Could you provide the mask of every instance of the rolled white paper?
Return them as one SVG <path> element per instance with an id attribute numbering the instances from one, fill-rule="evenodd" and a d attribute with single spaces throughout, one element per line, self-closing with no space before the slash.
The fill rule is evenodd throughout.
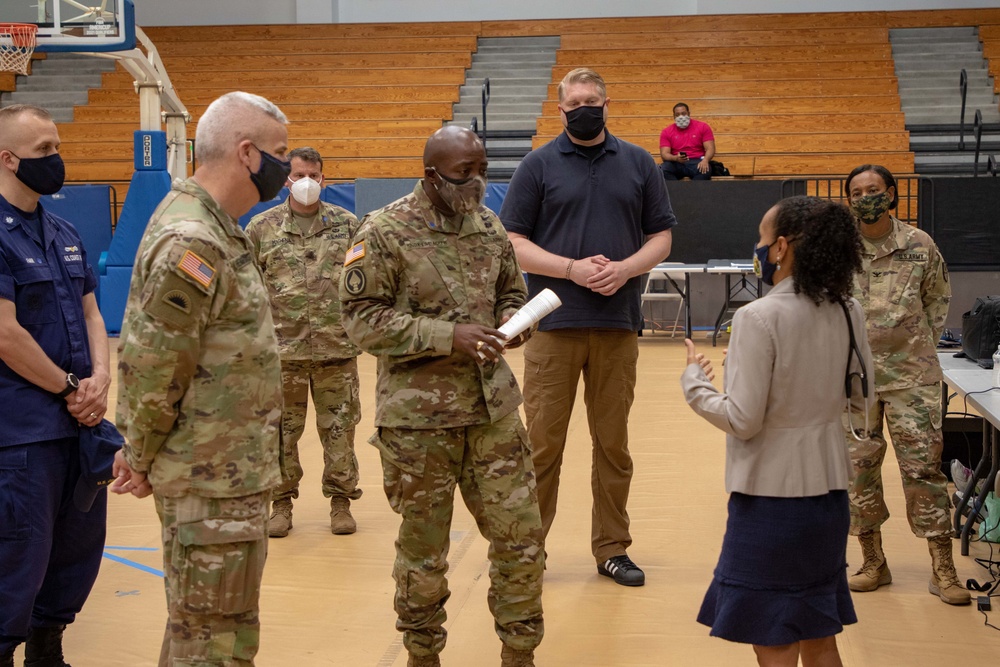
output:
<path id="1" fill-rule="evenodd" d="M 561 300 L 551 289 L 546 288 L 512 315 L 508 321 L 498 328 L 506 336 L 508 341 L 521 334 L 557 308 L 562 305 Z"/>
<path id="2" fill-rule="evenodd" d="M 514 338 L 538 322 L 545 316 L 562 305 L 561 300 L 551 289 L 546 288 L 512 315 L 498 330 L 506 336 L 506 340 L 494 339 L 504 347 Z M 479 358 L 485 360 L 485 356 L 481 351 L 477 351 Z"/>

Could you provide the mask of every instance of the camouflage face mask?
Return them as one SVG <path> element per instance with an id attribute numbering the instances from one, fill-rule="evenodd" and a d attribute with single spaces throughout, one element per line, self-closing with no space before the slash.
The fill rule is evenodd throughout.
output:
<path id="1" fill-rule="evenodd" d="M 855 217 L 864 224 L 872 225 L 878 222 L 886 212 L 890 210 L 892 198 L 889 192 L 884 192 L 879 194 L 863 196 L 851 202 L 851 209 Z"/>
<path id="2" fill-rule="evenodd" d="M 484 177 L 477 175 L 461 181 L 456 181 L 445 176 L 439 172 L 437 172 L 441 179 L 441 185 L 435 187 L 444 202 L 457 214 L 471 214 L 478 210 L 484 198 L 487 184 Z"/>

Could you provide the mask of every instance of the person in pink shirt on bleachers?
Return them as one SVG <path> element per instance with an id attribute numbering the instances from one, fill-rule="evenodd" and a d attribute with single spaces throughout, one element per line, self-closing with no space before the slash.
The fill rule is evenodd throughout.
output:
<path id="1" fill-rule="evenodd" d="M 678 103 L 673 108 L 674 123 L 664 128 L 660 136 L 660 153 L 663 161 L 660 167 L 666 180 L 680 180 L 686 177 L 696 180 L 711 180 L 710 163 L 715 153 L 715 142 L 711 127 L 706 123 L 691 118 L 689 107 L 686 103 Z"/>

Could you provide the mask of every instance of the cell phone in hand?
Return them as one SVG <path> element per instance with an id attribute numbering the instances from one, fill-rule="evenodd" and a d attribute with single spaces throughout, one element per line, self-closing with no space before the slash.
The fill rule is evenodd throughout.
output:
<path id="1" fill-rule="evenodd" d="M 683 160 L 687 160 L 687 153 L 682 151 L 683 152 L 679 152 L 679 157 Z"/>

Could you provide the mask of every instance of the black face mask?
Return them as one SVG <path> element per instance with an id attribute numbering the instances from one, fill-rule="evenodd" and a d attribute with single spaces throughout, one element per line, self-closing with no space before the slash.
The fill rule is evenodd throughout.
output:
<path id="1" fill-rule="evenodd" d="M 595 139 L 605 129 L 604 110 L 604 105 L 599 106 L 581 106 L 566 112 L 566 129 L 575 138 L 582 141 L 589 141 Z"/>
<path id="2" fill-rule="evenodd" d="M 58 152 L 41 158 L 19 158 L 19 164 L 15 175 L 23 184 L 36 193 L 42 195 L 50 195 L 56 193 L 62 188 L 65 178 L 65 165 Z"/>
<path id="3" fill-rule="evenodd" d="M 290 162 L 282 161 L 253 145 L 261 154 L 261 163 L 257 173 L 250 172 L 250 177 L 258 192 L 261 202 L 265 202 L 274 198 L 282 189 L 291 171 Z"/>

